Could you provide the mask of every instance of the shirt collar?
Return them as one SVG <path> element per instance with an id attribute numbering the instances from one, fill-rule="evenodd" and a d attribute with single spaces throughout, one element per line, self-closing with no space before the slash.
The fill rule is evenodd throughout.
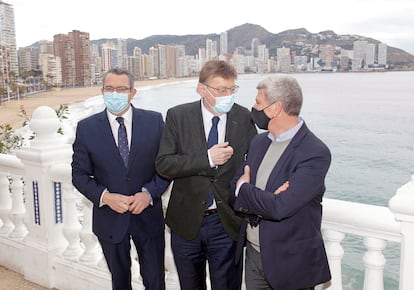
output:
<path id="1" fill-rule="evenodd" d="M 201 106 L 202 116 L 204 124 L 208 124 L 211 123 L 211 120 L 215 115 L 208 111 L 203 102 L 203 100 L 201 100 Z M 225 120 L 227 115 L 228 114 L 222 114 L 218 116 L 216 116 L 220 118 L 220 121 Z"/>
<path id="2" fill-rule="evenodd" d="M 132 108 L 131 104 L 128 108 L 128 109 L 121 117 L 125 118 L 124 119 L 124 123 L 128 124 L 132 122 Z M 110 122 L 110 123 L 117 122 L 116 119 L 119 116 L 117 116 L 113 114 L 108 110 L 107 111 L 107 115 Z"/>
<path id="3" fill-rule="evenodd" d="M 285 132 L 284 132 L 278 136 L 274 136 L 273 134 L 269 132 L 268 134 L 268 138 L 274 142 L 283 142 L 292 139 L 303 125 L 304 121 L 301 117 L 299 117 L 299 121 L 297 125 Z"/>

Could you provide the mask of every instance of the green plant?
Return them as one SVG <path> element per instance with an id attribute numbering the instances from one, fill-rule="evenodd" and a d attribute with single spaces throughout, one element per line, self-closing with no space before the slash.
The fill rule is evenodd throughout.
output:
<path id="1" fill-rule="evenodd" d="M 69 114 L 69 109 L 68 105 L 64 104 L 61 104 L 59 108 L 60 109 L 55 110 L 59 120 L 62 121 L 63 119 L 67 119 L 67 115 Z M 64 134 L 62 127 L 59 127 L 57 132 L 62 135 Z"/>
<path id="2" fill-rule="evenodd" d="M 24 137 L 20 136 L 14 134 L 14 130 L 10 124 L 4 124 L 0 126 L 0 152 L 5 154 L 10 153 L 13 149 L 18 149 L 23 146 Z M 69 109 L 67 104 L 61 104 L 59 108 L 55 110 L 59 120 L 67 119 L 67 115 L 69 114 Z M 20 111 L 18 115 L 24 117 L 23 127 L 25 126 L 31 121 L 23 105 L 20 106 Z M 60 134 L 64 134 L 62 127 L 59 127 L 57 131 Z M 35 138 L 35 133 L 29 137 L 29 141 Z"/>
<path id="3" fill-rule="evenodd" d="M 2 153 L 6 154 L 11 152 L 13 150 L 22 147 L 24 137 L 15 135 L 11 125 L 9 124 L 2 124 L 4 125 L 0 125 L 0 153 Z"/>
<path id="4" fill-rule="evenodd" d="M 69 108 L 67 104 L 61 104 L 59 108 L 60 109 L 55 110 L 58 117 L 61 122 L 63 119 L 67 119 L 67 118 L 66 114 L 67 116 L 69 113 Z"/>
<path id="5" fill-rule="evenodd" d="M 30 119 L 27 114 L 27 113 L 23 104 L 21 105 L 20 106 L 20 112 L 18 114 L 19 116 L 24 117 L 24 120 L 22 125 L 23 127 L 27 125 Z"/>

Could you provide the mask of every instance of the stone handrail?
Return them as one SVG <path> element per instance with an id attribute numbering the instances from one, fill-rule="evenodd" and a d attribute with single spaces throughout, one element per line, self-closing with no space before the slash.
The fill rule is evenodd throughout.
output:
<path id="1" fill-rule="evenodd" d="M 62 290 L 95 288 L 100 289 L 111 289 L 110 277 L 98 242 L 91 229 L 92 204 L 75 190 L 71 183 L 71 170 L 70 165 L 72 150 L 70 144 L 65 143 L 55 132 L 57 120 L 48 107 L 39 107 L 33 117 L 31 125 L 36 134 L 31 146 L 17 151 L 15 156 L 0 154 L 0 264 L 24 275 L 25 279 L 50 288 L 54 287 Z M 414 276 L 409 274 L 414 265 L 414 175 L 412 180 L 401 187 L 391 199 L 388 207 L 377 206 L 324 198 L 323 203 L 323 216 L 322 229 L 332 275 L 332 282 L 318 287 L 323 289 L 342 290 L 342 260 L 345 250 L 341 243 L 346 235 L 362 236 L 366 249 L 362 260 L 365 270 L 363 290 L 384 290 L 383 273 L 386 261 L 383 252 L 389 242 L 400 243 L 401 247 L 399 290 L 410 290 L 414 284 Z M 179 289 L 178 279 L 169 243 L 169 231 L 167 227 L 166 232 L 166 281 L 167 289 Z M 144 289 L 139 277 L 139 265 L 136 260 L 136 256 L 132 254 L 133 289 Z M 168 191 L 163 198 L 163 204 L 167 205 Z"/>

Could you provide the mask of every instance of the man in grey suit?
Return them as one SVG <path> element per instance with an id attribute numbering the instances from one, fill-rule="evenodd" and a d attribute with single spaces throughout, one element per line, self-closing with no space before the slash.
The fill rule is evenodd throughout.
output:
<path id="1" fill-rule="evenodd" d="M 237 72 L 228 62 L 212 60 L 206 63 L 200 72 L 197 91 L 202 101 L 179 105 L 168 110 L 165 127 L 161 140 L 159 152 L 156 161 L 156 169 L 162 175 L 174 180 L 166 215 L 166 223 L 171 229 L 171 245 L 179 277 L 182 290 L 206 289 L 206 261 L 208 261 L 211 285 L 212 289 L 241 289 L 242 263 L 234 264 L 234 257 L 241 220 L 228 204 L 228 194 L 230 182 L 245 156 L 251 140 L 257 133 L 255 126 L 250 117 L 250 113 L 246 108 L 234 103 L 237 86 L 235 82 L 237 78 Z"/>

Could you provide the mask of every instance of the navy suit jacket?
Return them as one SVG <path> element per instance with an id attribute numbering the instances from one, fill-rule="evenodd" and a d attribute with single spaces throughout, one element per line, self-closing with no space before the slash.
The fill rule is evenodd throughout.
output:
<path id="1" fill-rule="evenodd" d="M 327 146 L 310 131 L 304 123 L 275 164 L 267 182 L 265 190 L 261 190 L 255 186 L 257 172 L 266 152 L 272 141 L 268 137 L 268 132 L 259 134 L 252 141 L 246 162 L 250 167 L 250 183 L 242 184 L 237 199 L 234 194 L 236 182 L 241 175 L 243 168 L 239 170 L 232 183 L 231 194 L 235 210 L 244 214 L 261 218 L 259 232 L 261 257 L 265 275 L 272 288 L 285 290 L 306 288 L 331 280 L 330 272 L 321 231 L 322 207 L 321 203 L 325 189 L 324 180 L 330 165 L 331 155 Z M 272 193 L 286 181 L 290 182 L 289 188 L 277 196 Z M 245 231 L 241 233 L 244 239 Z"/>
<path id="2" fill-rule="evenodd" d="M 76 138 L 73 145 L 72 176 L 72 181 L 77 190 L 93 203 L 93 232 L 102 240 L 112 243 L 118 243 L 125 235 L 131 222 L 133 222 L 143 238 L 149 238 L 160 235 L 164 235 L 164 221 L 162 208 L 161 197 L 169 185 L 170 181 L 159 176 L 155 170 L 155 160 L 159 147 L 160 140 L 164 126 L 164 122 L 161 113 L 131 107 L 133 111 L 131 144 L 128 167 L 126 168 L 120 155 L 112 133 L 106 110 L 79 121 L 76 132 Z M 134 215 L 129 212 L 119 214 L 106 205 L 99 207 L 101 195 L 105 188 L 110 192 L 123 194 L 129 196 L 141 191 L 143 187 L 147 188 L 153 199 L 153 205 L 148 207 L 140 214 Z"/>

